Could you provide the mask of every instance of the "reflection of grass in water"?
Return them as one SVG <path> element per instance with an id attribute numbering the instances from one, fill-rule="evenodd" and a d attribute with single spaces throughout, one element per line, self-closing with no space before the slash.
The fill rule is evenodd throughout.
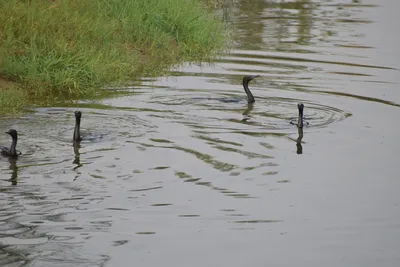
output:
<path id="1" fill-rule="evenodd" d="M 174 143 L 171 141 L 163 139 L 160 139 L 150 138 L 151 141 L 161 143 Z"/>
<path id="2" fill-rule="evenodd" d="M 134 189 L 128 191 L 137 192 L 146 191 L 159 189 L 163 188 L 162 186 L 159 186 L 155 187 L 148 188 Z"/>
<path id="3" fill-rule="evenodd" d="M 149 235 L 156 234 L 156 232 L 136 232 L 136 234 L 141 235 Z"/>
<path id="4" fill-rule="evenodd" d="M 304 57 L 304 58 L 299 57 L 283 56 L 265 55 L 261 55 L 257 54 L 257 55 L 246 54 L 246 57 L 250 59 L 259 59 L 257 60 L 263 59 L 276 60 L 297 62 L 318 63 L 337 65 L 349 66 L 354 67 L 361 67 L 366 68 L 381 69 L 396 70 L 395 68 L 376 65 L 371 65 L 355 63 L 350 62 L 334 61 L 321 60 L 308 58 Z M 307 66 L 302 66 L 284 65 L 280 67 L 286 68 L 284 67 L 289 67 L 292 69 L 307 69 Z M 260 62 L 256 64 L 252 62 L 251 61 L 252 65 L 265 65 L 265 63 L 264 62 Z M 235 54 L 230 54 L 232 55 L 238 56 L 242 55 L 237 53 Z M 238 61 L 239 64 L 242 61 Z M 230 61 L 233 62 L 235 61 Z M 274 65 L 275 67 L 275 62 Z"/>
<path id="5" fill-rule="evenodd" d="M 248 167 L 242 168 L 247 171 L 253 170 L 259 167 L 260 166 L 250 166 L 252 167 Z"/>
<path id="6" fill-rule="evenodd" d="M 289 180 L 283 179 L 285 180 L 280 180 L 276 182 L 278 183 L 288 183 L 291 181 Z"/>
<path id="7" fill-rule="evenodd" d="M 152 168 L 152 170 L 162 170 L 170 168 L 170 166 L 160 166 Z"/>
<path id="8" fill-rule="evenodd" d="M 227 196 L 231 196 L 237 198 L 255 198 L 257 197 L 252 197 L 248 195 L 250 194 L 242 194 L 238 193 L 235 193 L 231 194 L 226 194 Z"/>
<path id="9" fill-rule="evenodd" d="M 222 192 L 220 193 L 229 194 L 236 193 L 236 192 L 231 190 L 225 189 L 220 191 Z"/>
<path id="10" fill-rule="evenodd" d="M 196 182 L 197 185 L 201 185 L 205 186 L 212 187 L 212 183 L 210 182 Z"/>
<path id="11" fill-rule="evenodd" d="M 215 138 L 211 138 L 203 135 L 199 135 L 195 137 L 202 140 L 213 142 L 212 143 L 224 144 L 228 144 L 236 146 L 243 146 L 242 144 L 234 142 L 226 141 L 219 139 Z"/>
<path id="12" fill-rule="evenodd" d="M 315 90 L 314 92 L 326 94 L 330 94 L 335 95 L 350 97 L 366 101 L 368 101 L 380 103 L 393 106 L 400 107 L 400 104 L 398 104 L 394 102 L 380 99 L 376 98 L 363 96 L 346 93 L 340 92 L 321 91 Z M 346 113 L 345 116 L 346 118 L 352 116 L 352 114 L 350 113 Z"/>
<path id="13" fill-rule="evenodd" d="M 192 176 L 188 174 L 187 174 L 184 172 L 175 172 L 175 175 L 180 178 L 184 179 L 187 178 L 191 178 Z"/>
<path id="14" fill-rule="evenodd" d="M 225 151 L 231 152 L 235 152 L 243 155 L 248 157 L 250 159 L 255 158 L 259 158 L 268 159 L 273 158 L 273 157 L 256 153 L 252 152 L 245 151 L 237 149 L 224 146 L 220 145 L 217 145 L 212 147 Z"/>
<path id="15" fill-rule="evenodd" d="M 214 159 L 211 155 L 201 153 L 192 149 L 174 146 L 170 147 L 162 146 L 156 146 L 148 144 L 138 143 L 138 144 L 147 146 L 148 147 L 155 147 L 162 148 L 175 149 L 192 154 L 204 162 L 213 166 L 213 168 L 224 172 L 228 172 L 234 169 L 239 167 L 238 166 L 231 164 L 218 161 Z M 186 181 L 184 182 L 194 183 L 197 185 L 207 186 L 224 194 L 238 198 L 253 198 L 247 194 L 237 193 L 236 191 L 232 191 L 222 188 L 216 187 L 210 182 L 205 181 L 203 182 L 198 182 L 203 178 L 195 178 L 191 175 L 185 172 L 181 171 L 176 171 L 174 175 Z M 259 166 L 276 166 L 276 164 L 272 163 L 264 163 Z M 264 157 L 265 158 L 271 158 L 268 156 L 256 154 L 255 155 Z M 249 153 L 254 156 L 250 151 Z M 131 143 L 137 143 L 136 141 Z M 241 173 L 237 173 L 238 175 Z"/>
<path id="16" fill-rule="evenodd" d="M 271 175 L 275 175 L 279 173 L 276 171 L 268 171 L 270 172 L 265 172 L 261 175 L 267 175 L 267 176 Z"/>
<path id="17" fill-rule="evenodd" d="M 169 206 L 173 204 L 170 203 L 158 203 L 150 205 L 153 206 L 158 207 L 163 206 Z"/>
<path id="18" fill-rule="evenodd" d="M 0 266 L 20 266 L 20 263 L 25 262 L 29 262 L 28 258 L 30 257 L 30 254 L 20 249 L 19 246 L 14 246 L 16 245 L 10 246 L 2 245 L 1 252 L 2 258 L 1 256 L 0 262 Z M 35 232 L 35 227 L 30 226 L 32 227 L 31 232 Z M 27 232 L 25 232 L 25 234 L 30 234 Z"/>
<path id="19" fill-rule="evenodd" d="M 275 149 L 273 148 L 275 147 L 270 144 L 264 142 L 260 142 L 260 146 L 261 145 L 266 148 L 269 149 Z"/>
<path id="20" fill-rule="evenodd" d="M 265 159 L 270 159 L 274 157 L 266 155 L 265 155 L 253 152 L 251 152 L 225 146 L 219 145 L 211 145 L 215 148 L 223 151 L 239 153 L 240 154 L 248 157 L 248 159 L 258 158 Z M 242 168 L 247 171 L 255 169 L 261 167 L 268 165 L 266 166 L 276 166 L 276 164 L 272 163 L 263 163 L 262 165 L 248 167 Z M 269 149 L 273 148 L 274 147 L 263 142 L 263 146 Z M 231 172 L 230 174 L 231 176 L 235 176 L 240 175 L 240 172 Z M 209 138 L 207 138 L 211 140 L 213 139 Z"/>
<path id="21" fill-rule="evenodd" d="M 185 148 L 181 147 L 170 147 L 172 148 L 189 153 L 195 156 L 199 159 L 206 163 L 210 164 L 216 169 L 225 172 L 230 171 L 237 167 L 237 166 L 232 164 L 221 162 L 216 160 L 211 156 L 210 155 L 201 153 L 192 149 Z"/>
<path id="22" fill-rule="evenodd" d="M 185 179 L 184 183 L 185 182 L 196 183 L 194 184 L 199 185 L 207 187 L 220 192 L 221 193 L 227 196 L 229 196 L 237 198 L 254 198 L 256 197 L 252 197 L 248 194 L 240 193 L 235 192 L 237 191 L 229 190 L 227 189 L 214 186 L 211 182 L 203 181 L 205 182 L 200 182 L 201 178 L 192 178 L 192 176 L 184 172 L 175 172 L 175 175 L 180 178 Z"/>
<path id="23" fill-rule="evenodd" d="M 241 221 L 234 221 L 234 223 L 242 223 L 240 224 L 249 223 L 271 223 L 284 222 L 281 220 L 243 220 Z"/>
<path id="24" fill-rule="evenodd" d="M 174 146 L 172 147 L 159 146 L 149 145 L 145 146 L 152 147 L 171 148 L 175 149 L 192 154 L 204 162 L 211 165 L 216 169 L 224 172 L 228 172 L 233 170 L 239 166 L 214 160 L 211 155 L 201 153 L 192 149 Z M 191 175 L 181 171 L 176 171 L 175 174 L 178 178 L 185 179 L 185 182 L 194 183 L 197 185 L 201 185 L 209 187 L 222 193 L 226 195 L 232 196 L 238 198 L 254 198 L 247 194 L 237 193 L 236 191 L 232 191 L 222 188 L 216 187 L 210 182 L 198 182 L 203 178 L 195 178 Z M 232 151 L 247 155 L 250 157 L 272 158 L 272 157 L 251 152 L 241 151 L 234 149 L 228 148 L 227 151 Z M 271 162 L 267 163 L 263 163 L 258 166 L 254 167 L 248 167 L 244 170 L 251 170 L 259 167 L 266 166 L 278 166 L 274 163 Z M 230 174 L 231 176 L 240 175 L 240 172 L 231 172 Z M 142 145 L 146 144 L 140 143 Z"/>
<path id="25" fill-rule="evenodd" d="M 106 179 L 106 177 L 100 175 L 90 174 L 90 173 L 88 174 L 94 178 L 101 179 Z"/>
<path id="26" fill-rule="evenodd" d="M 196 182 L 202 179 L 200 178 L 193 178 L 191 179 L 186 179 L 185 182 Z"/>
<path id="27" fill-rule="evenodd" d="M 232 133 L 247 135 L 255 137 L 263 137 L 272 136 L 281 137 L 287 135 L 283 133 L 276 133 L 260 132 L 242 131 L 233 131 Z"/>

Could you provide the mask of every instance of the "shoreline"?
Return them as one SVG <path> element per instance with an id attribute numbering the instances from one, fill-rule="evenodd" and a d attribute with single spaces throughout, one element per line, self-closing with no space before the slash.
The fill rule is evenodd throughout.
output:
<path id="1" fill-rule="evenodd" d="M 0 114 L 18 113 L 23 109 L 54 98 L 67 100 L 91 98 L 96 95 L 105 87 L 123 85 L 140 77 L 161 75 L 174 66 L 187 62 L 198 62 L 207 61 L 218 53 L 223 51 L 228 39 L 228 34 L 222 22 L 208 9 L 201 5 L 201 0 L 112 0 L 109 6 L 100 6 L 99 1 L 89 0 L 83 2 L 76 0 L 36 1 L 29 3 L 18 0 L 11 0 L 0 3 L 0 7 L 3 11 L 0 18 L 4 22 L 0 27 L 0 36 L 4 37 L 0 45 Z"/>

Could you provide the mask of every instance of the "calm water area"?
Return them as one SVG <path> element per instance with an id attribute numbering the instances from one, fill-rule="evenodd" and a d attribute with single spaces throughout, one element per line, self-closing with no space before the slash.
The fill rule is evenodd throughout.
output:
<path id="1" fill-rule="evenodd" d="M 143 78 L 131 87 L 106 89 L 122 91 L 113 97 L 97 101 L 78 101 L 72 105 L 35 108 L 18 117 L 0 118 L 0 144 L 9 145 L 11 138 L 2 132 L 14 127 L 19 133 L 18 148 L 23 154 L 16 161 L 0 157 L 0 266 L 80 266 L 169 266 L 178 267 L 235 266 L 262 267 L 266 266 L 383 267 L 400 266 L 400 125 L 400 39 L 398 28 L 400 0 L 285 1 L 241 0 L 218 11 L 234 30 L 233 49 L 208 64 L 182 64 L 163 77 Z M 74 110 L 82 110 L 82 143 L 74 148 L 71 141 L 75 122 Z M 261 75 L 249 83 L 257 102 L 249 106 L 242 85 L 243 75 Z M 297 119 L 299 101 L 305 105 L 304 116 L 308 123 L 301 134 L 289 121 Z"/>

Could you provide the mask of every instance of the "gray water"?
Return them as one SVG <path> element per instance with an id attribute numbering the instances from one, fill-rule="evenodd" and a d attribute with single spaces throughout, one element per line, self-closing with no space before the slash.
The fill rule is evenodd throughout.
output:
<path id="1" fill-rule="evenodd" d="M 20 117 L 8 117 L 0 120 L 1 132 L 14 128 L 19 131 L 18 147 L 23 154 L 16 162 L 0 157 L 0 266 L 344 266 L 398 266 L 400 262 L 400 200 L 399 157 L 400 77 L 398 19 L 399 1 L 268 1 L 253 0 L 239 2 L 222 10 L 221 16 L 235 28 L 234 45 L 230 53 L 206 65 L 186 64 L 175 69 L 167 77 L 145 78 L 136 86 L 117 89 L 124 92 L 116 97 L 98 101 L 78 101 L 74 105 L 37 108 Z M 71 145 L 74 123 L 73 110 L 82 110 L 82 131 L 85 137 L 78 149 Z M 298 101 L 305 104 L 305 119 L 310 123 L 304 129 L 300 145 L 298 129 L 289 122 L 296 119 Z M 249 83 L 257 102 L 252 107 L 247 105 L 241 82 L 244 75 L 262 75 Z M 0 144 L 9 144 L 9 136 L 1 134 Z"/>

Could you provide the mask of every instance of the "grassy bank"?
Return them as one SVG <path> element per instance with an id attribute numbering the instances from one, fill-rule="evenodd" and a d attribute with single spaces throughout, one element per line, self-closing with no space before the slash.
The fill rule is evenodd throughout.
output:
<path id="1" fill-rule="evenodd" d="M 132 80 L 141 75 L 151 75 L 161 71 L 172 64 L 185 60 L 198 60 L 223 47 L 225 39 L 223 25 L 204 9 L 200 5 L 199 0 L 57 0 L 34 0 L 30 1 L 16 0 L 0 1 L 0 71 L 0 112 L 11 112 L 41 99 L 57 96 L 76 97 L 94 95 L 102 86 Z"/>

